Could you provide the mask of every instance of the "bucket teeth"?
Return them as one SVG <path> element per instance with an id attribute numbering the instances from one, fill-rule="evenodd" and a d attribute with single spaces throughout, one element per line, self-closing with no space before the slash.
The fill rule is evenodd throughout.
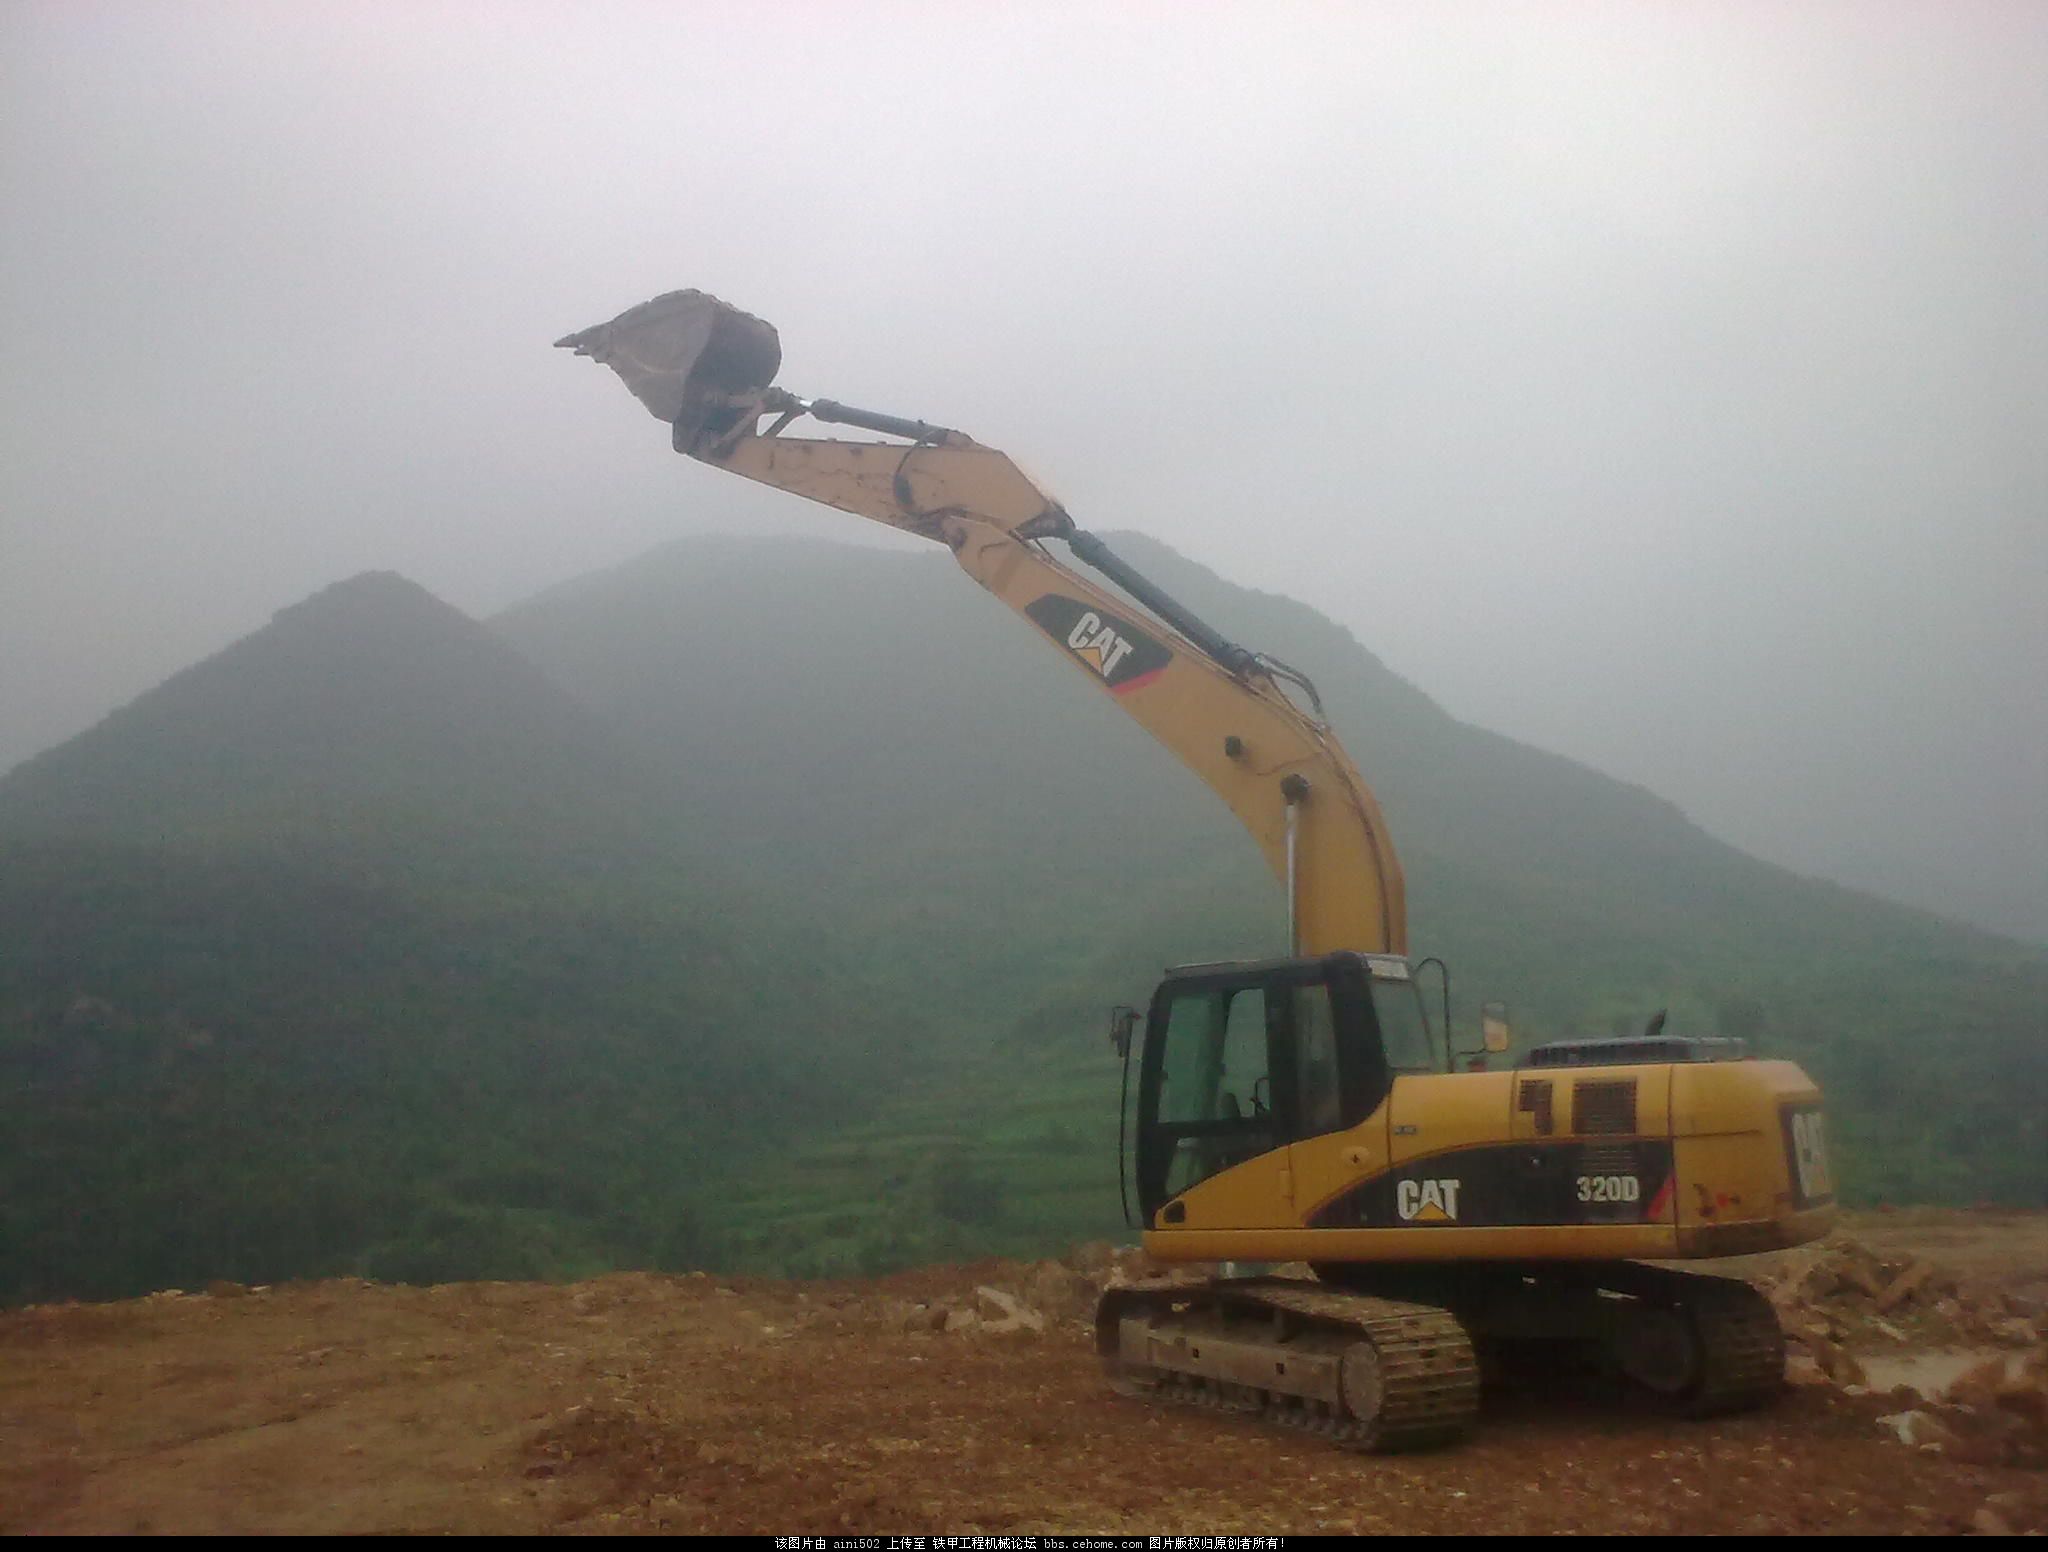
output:
<path id="1" fill-rule="evenodd" d="M 771 384 L 781 362 L 779 339 L 773 326 L 702 291 L 679 289 L 630 308 L 609 321 L 564 336 L 554 343 L 611 368 L 657 419 L 669 424 L 693 425 L 734 398 L 760 392 Z"/>

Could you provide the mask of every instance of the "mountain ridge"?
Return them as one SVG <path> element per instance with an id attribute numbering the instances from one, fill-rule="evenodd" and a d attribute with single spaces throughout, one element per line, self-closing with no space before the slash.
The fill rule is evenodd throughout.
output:
<path id="1" fill-rule="evenodd" d="M 936 999 L 972 998 L 983 1020 L 1025 1042 L 1085 1050 L 1107 1003 L 1142 1001 L 1164 963 L 1278 952 L 1283 918 L 1278 888 L 1214 796 L 938 552 L 919 555 L 784 538 L 681 540 L 508 609 L 491 623 L 660 761 L 693 760 L 749 877 L 787 875 L 835 914 L 860 915 L 903 949 Z M 1678 1032 L 1735 1034 L 1807 1064 L 1828 1090 L 1866 1197 L 2040 1195 L 2048 1186 L 2040 1122 L 2012 1097 L 2016 1085 L 2048 1081 L 2048 956 L 2033 946 L 1772 864 L 1717 838 L 1655 792 L 1457 719 L 1325 616 L 1284 596 L 1242 590 L 1142 535 L 1113 534 L 1117 552 L 1228 638 L 1284 659 L 1318 681 L 1329 719 L 1379 798 L 1408 878 L 1414 950 L 1450 961 L 1457 1021 L 1468 1030 L 1480 999 L 1506 997 L 1527 1039 L 1623 1032 L 1666 1007 Z M 711 728 L 743 728 L 744 751 L 722 749 Z M 749 651 L 719 659 L 719 644 L 736 639 Z"/>
<path id="2" fill-rule="evenodd" d="M 481 624 L 395 572 L 374 570 L 334 583 L 274 613 L 269 623 L 164 680 L 86 731 L 0 776 L 0 834 L 131 842 L 196 851 L 253 845 L 296 856 L 314 847 L 355 866 L 410 867 L 426 855 L 487 868 L 519 865 L 540 852 L 581 856 L 587 869 L 654 844 L 662 829 L 649 795 L 659 786 L 582 703 Z"/>
<path id="3" fill-rule="evenodd" d="M 122 1292 L 211 1277 L 567 1275 L 619 1265 L 723 1265 L 828 1273 L 1055 1244 L 1114 1230 L 1115 1072 L 1098 1037 L 1103 1006 L 1143 1000 L 1164 963 L 1279 952 L 1280 889 L 1209 791 L 942 555 L 743 537 L 679 543 L 545 591 L 482 624 L 390 573 L 323 589 L 0 784 L 0 1102 L 22 1119 L 0 1151 L 0 1297 Z M 1826 1088 L 1850 1192 L 1861 1199 L 2036 1200 L 2048 1192 L 2048 1146 L 2032 1096 L 2048 1083 L 2048 970 L 2039 951 L 1762 862 L 1711 836 L 1656 794 L 1459 721 L 1314 609 L 1237 588 L 1148 539 L 1114 537 L 1136 565 L 1228 634 L 1307 668 L 1384 808 L 1408 874 L 1417 950 L 1449 959 L 1460 1027 L 1483 997 L 1507 997 L 1524 1040 L 1630 1029 L 1661 1007 L 1679 1032 L 1735 1034 L 1806 1064 Z"/>
<path id="4" fill-rule="evenodd" d="M 884 1034 L 916 1034 L 916 1020 L 850 1008 L 821 1028 L 774 946 L 810 930 L 786 905 L 766 915 L 665 816 L 655 783 L 585 707 L 477 623 L 400 577 L 371 573 L 322 590 L 0 783 L 0 1109 L 0 1300 L 141 1292 L 155 1287 L 355 1272 L 421 1280 L 594 1271 L 619 1263 L 686 1267 L 703 1255 L 700 1174 L 728 1148 L 754 1147 L 828 1108 Z M 812 947 L 817 973 L 858 986 L 830 944 Z"/>

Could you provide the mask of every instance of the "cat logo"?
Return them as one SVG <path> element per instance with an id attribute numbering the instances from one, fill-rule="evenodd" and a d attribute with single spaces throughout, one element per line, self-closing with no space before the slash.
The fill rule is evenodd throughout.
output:
<path id="1" fill-rule="evenodd" d="M 1784 1110 L 1783 1121 L 1794 1194 L 1800 1208 L 1833 1201 L 1834 1193 L 1828 1158 L 1823 1115 L 1818 1106 L 1810 1104 Z"/>
<path id="2" fill-rule="evenodd" d="M 1120 695 L 1154 680 L 1172 660 L 1171 651 L 1128 621 L 1078 599 L 1051 592 L 1026 605 L 1023 612 L 1080 663 L 1098 675 L 1108 689 Z"/>
<path id="3" fill-rule="evenodd" d="M 1423 1223 L 1455 1222 L 1458 1214 L 1457 1198 L 1461 1181 L 1454 1179 L 1431 1179 L 1427 1180 L 1402 1180 L 1397 1184 L 1396 1199 L 1397 1213 L 1402 1220 Z"/>
<path id="4" fill-rule="evenodd" d="M 1109 678 L 1117 664 L 1134 649 L 1133 643 L 1121 637 L 1093 611 L 1084 611 L 1066 638 L 1066 644 L 1077 653 L 1091 661 L 1102 677 Z"/>

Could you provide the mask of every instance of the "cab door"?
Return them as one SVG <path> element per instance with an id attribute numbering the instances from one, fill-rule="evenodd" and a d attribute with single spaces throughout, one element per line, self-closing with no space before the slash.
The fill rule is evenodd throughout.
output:
<path id="1" fill-rule="evenodd" d="M 1292 1222 L 1286 1143 L 1292 1131 L 1292 1088 L 1287 1078 L 1285 1022 L 1276 1016 L 1276 999 L 1285 993 L 1260 976 L 1244 975 L 1191 977 L 1162 987 L 1149 1022 L 1139 1116 L 1138 1175 L 1140 1205 L 1148 1226 L 1159 1228 L 1270 1228 Z"/>
<path id="2" fill-rule="evenodd" d="M 1393 1227 L 1442 1227 L 1500 1222 L 1499 1188 L 1509 1130 L 1509 1112 L 1513 1073 L 1408 1072 L 1395 1075 L 1388 1106 L 1394 1187 L 1391 1200 Z"/>
<path id="3" fill-rule="evenodd" d="M 1388 1101 L 1390 1188 L 1380 1199 L 1381 1223 L 1400 1228 L 1471 1226 L 1502 1221 L 1504 1149 L 1509 1142 L 1513 1073 L 1456 1073 L 1444 1070 L 1450 1065 L 1442 1033 L 1430 1029 L 1409 989 L 1378 981 L 1373 988 L 1376 1020 L 1392 1081 Z"/>
<path id="4" fill-rule="evenodd" d="M 1372 1064 L 1363 1040 L 1362 1015 L 1356 987 L 1347 998 L 1342 987 L 1325 980 L 1290 987 L 1291 1055 L 1296 1137 L 1288 1149 L 1291 1198 L 1298 1223 L 1315 1224 L 1348 1199 L 1357 1185 L 1381 1177 L 1388 1167 L 1389 1115 L 1367 1070 Z"/>

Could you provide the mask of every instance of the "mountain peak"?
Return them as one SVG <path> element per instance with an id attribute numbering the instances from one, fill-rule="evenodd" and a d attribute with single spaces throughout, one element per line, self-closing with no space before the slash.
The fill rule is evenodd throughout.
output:
<path id="1" fill-rule="evenodd" d="M 310 631 L 344 640 L 357 640 L 367 646 L 395 631 L 409 638 L 422 632 L 450 640 L 473 636 L 489 638 L 483 627 L 421 585 L 393 570 L 369 570 L 330 584 L 302 599 L 275 611 L 269 625 L 228 650 L 234 652 L 247 643 Z"/>
<path id="2" fill-rule="evenodd" d="M 428 822 L 552 829 L 581 822 L 594 797 L 618 793 L 619 768 L 608 737 L 582 705 L 491 631 L 405 576 L 382 569 L 351 576 L 276 612 L 267 625 L 156 687 L 76 739 L 34 758 L 0 781 L 0 830 L 156 842 L 239 836 L 294 846 L 309 837 L 376 845 Z"/>
<path id="3" fill-rule="evenodd" d="M 458 612 L 422 586 L 396 571 L 382 569 L 363 571 L 351 577 L 334 582 L 299 601 L 275 611 L 273 620 L 317 615 L 343 609 L 408 607 L 435 612 Z"/>

